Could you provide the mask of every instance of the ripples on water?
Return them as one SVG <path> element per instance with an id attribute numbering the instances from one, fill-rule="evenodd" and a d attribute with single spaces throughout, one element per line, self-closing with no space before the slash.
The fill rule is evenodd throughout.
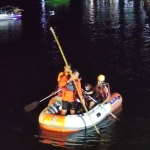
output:
<path id="1" fill-rule="evenodd" d="M 22 147 L 25 149 L 48 149 L 52 148 L 57 149 L 57 147 L 51 147 L 51 145 L 65 148 L 88 149 L 94 148 L 103 150 L 106 149 L 122 150 L 131 149 L 145 149 L 149 148 L 149 127 L 150 121 L 148 118 L 150 113 L 146 111 L 149 109 L 149 100 L 148 100 L 150 88 L 149 79 L 150 70 L 149 55 L 150 46 L 149 41 L 150 25 L 143 10 L 142 5 L 139 1 L 131 1 L 128 3 L 120 2 L 113 0 L 109 4 L 107 0 L 99 0 L 95 1 L 89 0 L 78 1 L 73 0 L 69 1 L 47 1 L 39 3 L 34 3 L 35 9 L 31 10 L 30 4 L 26 4 L 22 7 L 25 11 L 22 20 L 0 22 L 0 26 L 1 66 L 2 66 L 1 73 L 1 99 L 2 105 L 0 106 L 3 120 L 0 125 L 5 126 L 8 134 L 3 137 L 3 144 L 7 138 L 12 147 Z M 103 72 L 106 76 L 106 80 L 110 83 L 112 92 L 117 91 L 124 97 L 123 109 L 118 117 L 121 121 L 115 120 L 110 116 L 99 125 L 97 125 L 102 135 L 97 135 L 94 129 L 92 129 L 69 135 L 63 135 L 64 139 L 58 139 L 59 135 L 47 131 L 43 131 L 38 128 L 37 122 L 40 111 L 47 105 L 46 101 L 35 110 L 27 114 L 17 109 L 35 101 L 47 96 L 50 92 L 54 90 L 56 77 L 59 71 L 63 69 L 64 63 L 53 37 L 49 29 L 51 25 L 54 29 L 56 34 L 65 53 L 67 60 L 72 63 L 73 67 L 80 67 L 83 83 L 89 80 L 94 86 L 97 76 Z M 17 139 L 21 141 L 15 146 L 12 144 L 17 143 Z M 5 131 L 1 129 L 2 136 Z M 12 135 L 17 135 L 15 140 Z M 23 142 L 28 141 L 28 145 Z M 32 137 L 35 133 L 36 137 Z M 5 144 L 3 148 L 8 146 Z"/>

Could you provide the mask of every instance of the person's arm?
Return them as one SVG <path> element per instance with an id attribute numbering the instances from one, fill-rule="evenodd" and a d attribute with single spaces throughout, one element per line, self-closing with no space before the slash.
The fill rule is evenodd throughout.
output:
<path id="1" fill-rule="evenodd" d="M 105 83 L 104 87 L 105 93 L 105 95 L 107 98 L 110 94 L 110 90 L 109 83 Z"/>
<path id="2" fill-rule="evenodd" d="M 57 81 L 59 82 L 62 76 L 63 76 L 63 72 L 60 72 L 58 76 Z"/>
<path id="3" fill-rule="evenodd" d="M 89 91 L 85 93 L 89 95 L 93 94 L 93 90 L 92 89 Z"/>
<path id="4" fill-rule="evenodd" d="M 67 82 L 68 81 L 66 76 L 63 76 L 58 83 L 59 84 L 59 88 L 60 87 L 66 86 Z"/>

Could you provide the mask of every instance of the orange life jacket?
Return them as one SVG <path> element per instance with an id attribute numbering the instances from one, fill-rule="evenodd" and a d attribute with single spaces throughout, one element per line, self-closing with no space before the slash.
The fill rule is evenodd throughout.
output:
<path id="1" fill-rule="evenodd" d="M 63 71 L 65 72 L 60 72 L 58 76 L 57 81 L 59 82 L 63 76 L 65 76 L 69 77 L 69 72 L 67 72 Z M 62 96 L 62 91 L 58 92 L 58 94 L 61 98 Z M 63 87 L 59 86 L 59 84 L 58 82 L 58 90 L 59 90 Z"/>
<path id="2" fill-rule="evenodd" d="M 68 76 L 69 74 L 69 72 L 60 72 L 58 76 L 57 81 L 59 82 L 62 77 L 64 76 Z"/>
<path id="3" fill-rule="evenodd" d="M 59 82 L 59 86 L 62 87 L 62 100 L 63 100 L 67 101 L 72 102 L 76 101 L 77 93 L 77 91 L 74 85 L 74 83 L 70 82 L 72 83 L 67 83 L 68 79 L 69 79 L 68 76 L 63 76 Z M 75 81 L 78 89 L 79 94 L 82 95 L 82 92 L 80 79 L 76 79 Z"/>

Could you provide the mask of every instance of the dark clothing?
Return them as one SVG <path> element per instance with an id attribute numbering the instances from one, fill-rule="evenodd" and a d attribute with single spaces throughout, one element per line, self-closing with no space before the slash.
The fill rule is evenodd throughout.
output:
<path id="1" fill-rule="evenodd" d="M 83 96 L 86 100 L 90 100 L 89 96 L 93 98 L 94 95 L 94 90 L 92 86 L 89 90 L 85 90 L 87 89 L 83 90 L 85 91 L 83 95 Z M 92 94 L 86 94 L 90 92 L 93 92 Z"/>
<path id="2" fill-rule="evenodd" d="M 84 90 L 87 92 L 92 92 L 93 90 L 93 93 L 91 94 L 84 94 L 84 98 L 85 98 L 87 102 L 94 101 L 89 97 L 92 97 L 96 102 L 97 100 L 96 104 L 98 104 L 102 102 L 102 96 L 101 95 L 97 93 L 96 88 L 95 90 L 92 86 L 89 90 Z"/>
<path id="3" fill-rule="evenodd" d="M 62 99 L 62 108 L 63 110 L 67 110 L 70 109 L 75 110 L 76 106 L 76 102 L 72 102 L 64 101 Z"/>

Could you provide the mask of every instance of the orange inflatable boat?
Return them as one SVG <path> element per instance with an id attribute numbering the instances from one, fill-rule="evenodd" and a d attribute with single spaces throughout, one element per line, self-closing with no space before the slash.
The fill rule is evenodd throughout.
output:
<path id="1" fill-rule="evenodd" d="M 62 132 L 75 132 L 89 128 L 90 128 L 99 123 L 109 115 L 113 115 L 112 113 L 119 108 L 122 104 L 122 96 L 118 93 L 114 93 L 110 96 L 109 100 L 101 104 L 96 105 L 93 109 L 87 112 L 81 114 L 69 115 L 64 116 L 60 115 L 61 105 L 61 97 L 57 96 L 54 97 L 50 102 L 48 107 L 47 107 L 40 113 L 39 118 L 39 123 L 40 127 L 45 129 L 48 130 Z M 47 109 L 51 110 L 47 113 Z M 91 120 L 92 118 L 92 122 Z"/>

